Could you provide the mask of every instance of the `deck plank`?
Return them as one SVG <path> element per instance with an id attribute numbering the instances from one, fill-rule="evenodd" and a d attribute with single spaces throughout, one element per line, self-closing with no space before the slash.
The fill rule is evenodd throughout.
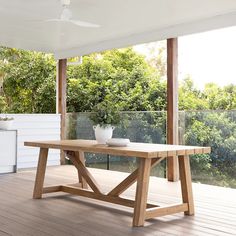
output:
<path id="1" fill-rule="evenodd" d="M 196 212 L 195 216 L 185 216 L 181 213 L 173 215 L 156 218 L 146 222 L 146 227 L 134 229 L 131 227 L 132 221 L 132 210 L 126 207 L 108 204 L 103 202 L 93 200 L 61 193 L 56 193 L 44 195 L 42 200 L 32 200 L 32 193 L 36 170 L 27 170 L 15 174 L 1 175 L 0 178 L 0 236 L 11 235 L 15 236 L 22 235 L 57 235 L 61 236 L 66 235 L 113 235 L 117 236 L 122 235 L 136 235 L 140 236 L 153 235 L 229 235 L 236 235 L 236 190 L 200 184 L 194 184 L 193 188 Z M 169 203 L 174 204 L 180 201 L 180 194 L 179 183 L 170 183 L 163 179 L 151 177 L 149 197 L 149 201 L 165 204 Z M 76 169 L 72 166 L 48 167 L 45 181 L 47 185 L 65 184 L 72 183 L 77 181 L 77 174 Z M 126 177 L 129 174 L 119 172 L 94 169 L 89 169 L 93 175 L 101 185 L 101 190 L 106 191 L 111 190 L 113 186 Z M 135 184 L 129 190 L 123 193 L 124 196 L 130 197 L 134 197 L 135 189 Z"/>

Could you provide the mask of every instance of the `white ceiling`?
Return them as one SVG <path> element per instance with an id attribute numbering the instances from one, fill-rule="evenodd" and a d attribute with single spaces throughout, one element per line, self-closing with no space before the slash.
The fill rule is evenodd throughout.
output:
<path id="1" fill-rule="evenodd" d="M 51 18 L 59 18 L 62 8 L 59 0 L 0 0 L 0 45 L 25 49 L 54 53 L 57 58 L 65 58 L 118 47 L 123 47 L 140 43 L 155 41 L 187 34 L 236 25 L 236 0 L 71 0 L 70 8 L 73 14 L 73 18 L 91 22 L 102 26 L 99 28 L 83 28 L 67 23 L 44 22 Z"/>

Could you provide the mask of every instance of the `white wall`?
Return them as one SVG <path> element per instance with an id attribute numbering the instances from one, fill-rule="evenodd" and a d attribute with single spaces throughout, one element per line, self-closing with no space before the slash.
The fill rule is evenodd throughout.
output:
<path id="1" fill-rule="evenodd" d="M 14 122 L 13 129 L 18 129 L 17 153 L 17 168 L 19 169 L 23 168 L 36 167 L 37 165 L 39 150 L 38 148 L 26 147 L 24 146 L 24 142 L 27 141 L 53 140 L 60 140 L 60 115 L 56 114 L 9 114 L 8 117 L 14 117 Z M 60 165 L 60 155 L 59 150 L 50 150 L 48 158 L 48 165 Z M 1 117 L 5 115 L 0 114 Z"/>

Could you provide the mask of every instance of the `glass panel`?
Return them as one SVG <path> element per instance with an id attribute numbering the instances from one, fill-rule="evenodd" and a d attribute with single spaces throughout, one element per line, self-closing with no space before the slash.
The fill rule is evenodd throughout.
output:
<path id="1" fill-rule="evenodd" d="M 203 183 L 236 188 L 236 111 L 199 111 L 187 112 L 181 111 L 179 114 L 179 143 L 187 145 L 210 146 L 212 149 L 212 154 L 196 155 L 191 156 L 191 165 L 193 181 Z M 166 143 L 166 112 L 124 112 L 122 115 L 122 121 L 120 125 L 115 128 L 113 137 L 129 138 L 133 142 Z M 71 114 L 67 114 L 67 138 L 72 139 L 80 138 L 87 139 L 95 139 L 92 124 L 89 118 L 89 113 L 75 113 Z M 128 158 L 111 156 L 109 169 L 114 170 L 128 172 L 133 171 L 137 166 L 136 158 Z M 107 167 L 107 155 L 102 155 L 86 154 L 87 166 L 106 169 Z M 161 177 L 165 177 L 165 162 L 153 169 L 152 175 Z"/>
<path id="2" fill-rule="evenodd" d="M 120 124 L 115 129 L 113 135 L 114 138 L 129 138 L 133 142 L 161 143 L 165 143 L 166 139 L 166 112 L 123 112 L 122 115 L 122 119 Z M 68 113 L 67 116 L 67 138 L 72 139 L 95 139 L 93 125 L 89 118 L 89 113 Z M 137 168 L 137 163 L 136 158 L 127 158 L 116 156 L 111 156 L 110 158 L 109 169 L 118 171 L 131 172 Z M 97 168 L 106 169 L 108 156 L 107 155 L 86 153 L 86 160 L 87 166 Z M 165 177 L 165 164 L 164 162 L 154 168 L 153 169 L 152 174 L 156 176 Z"/>
<path id="3" fill-rule="evenodd" d="M 193 181 L 203 183 L 236 188 L 236 111 L 198 111 L 194 112 L 180 112 L 180 133 L 182 143 L 188 145 L 210 146 L 212 150 L 211 154 L 199 155 L 195 155 L 191 156 L 191 168 Z"/>

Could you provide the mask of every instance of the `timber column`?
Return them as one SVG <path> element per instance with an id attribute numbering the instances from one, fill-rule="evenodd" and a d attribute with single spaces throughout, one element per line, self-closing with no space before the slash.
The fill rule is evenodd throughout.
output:
<path id="1" fill-rule="evenodd" d="M 60 59 L 58 60 L 57 71 L 57 113 L 61 114 L 61 118 L 60 127 L 61 128 L 60 135 L 61 140 L 65 139 L 66 137 L 66 110 L 67 112 L 66 105 L 66 94 L 67 80 L 66 82 L 67 74 L 67 59 Z M 61 165 L 64 165 L 65 163 L 65 155 L 64 151 L 61 151 L 60 157 L 60 161 Z"/>
<path id="2" fill-rule="evenodd" d="M 167 39 L 167 144 L 178 144 L 178 38 Z M 178 158 L 174 156 L 175 157 L 167 157 L 167 177 L 168 181 L 178 181 L 179 179 L 178 162 Z"/>

